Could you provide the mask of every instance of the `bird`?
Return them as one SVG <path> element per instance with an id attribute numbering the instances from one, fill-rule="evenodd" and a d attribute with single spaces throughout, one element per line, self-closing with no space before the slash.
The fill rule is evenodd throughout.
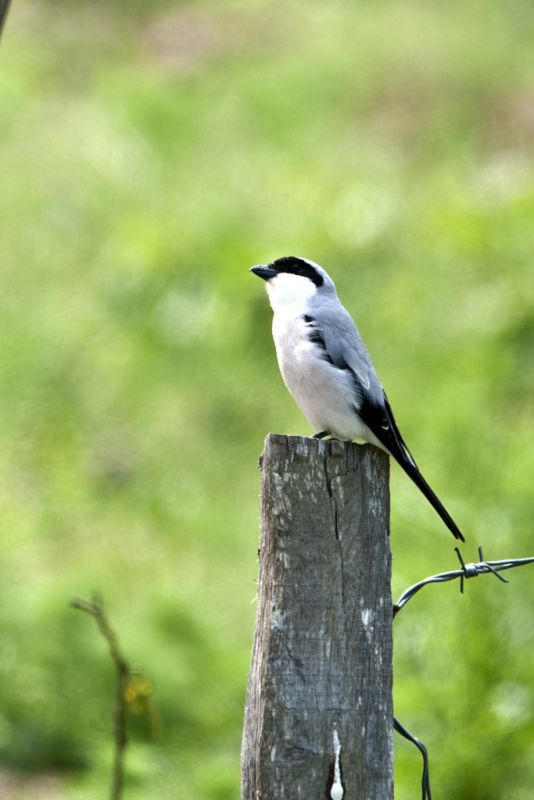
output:
<path id="1" fill-rule="evenodd" d="M 338 298 L 334 283 L 324 268 L 309 259 L 295 256 L 284 256 L 267 264 L 252 266 L 249 271 L 265 281 L 273 316 L 272 329 L 279 367 L 286 386 L 304 415 L 316 431 L 315 438 L 333 437 L 345 441 L 363 440 L 385 451 L 394 458 L 431 504 L 456 539 L 465 541 L 460 529 L 423 476 L 398 428 L 388 398 L 376 373 L 369 354 L 353 320 Z"/>

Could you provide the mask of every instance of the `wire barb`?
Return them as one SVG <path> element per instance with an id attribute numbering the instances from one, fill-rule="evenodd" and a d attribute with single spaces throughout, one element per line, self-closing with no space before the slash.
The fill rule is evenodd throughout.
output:
<path id="1" fill-rule="evenodd" d="M 425 586 L 432 583 L 440 583 L 460 579 L 460 590 L 463 594 L 464 580 L 483 574 L 492 573 L 501 581 L 505 583 L 510 582 L 498 573 L 502 571 L 529 564 L 534 562 L 534 557 L 485 561 L 482 556 L 482 549 L 479 545 L 478 552 L 480 561 L 475 563 L 465 563 L 457 546 L 455 550 L 460 563 L 460 569 L 445 572 L 430 576 L 413 585 L 403 592 L 393 609 L 394 617 L 406 605 L 408 601 Z"/>
<path id="2" fill-rule="evenodd" d="M 495 561 L 484 561 L 482 548 L 479 544 L 478 549 L 479 562 L 473 563 L 465 563 L 458 547 L 454 548 L 460 564 L 460 569 L 445 572 L 430 576 L 406 589 L 393 607 L 393 617 L 425 586 L 429 584 L 447 582 L 458 578 L 460 582 L 460 591 L 463 595 L 464 587 L 464 581 L 482 574 L 491 573 L 503 583 L 510 583 L 507 579 L 500 575 L 501 571 L 534 563 L 534 557 L 501 560 Z M 421 741 L 412 734 L 394 717 L 394 729 L 405 738 L 413 743 L 421 752 L 423 759 L 422 786 L 422 800 L 432 800 L 430 783 L 428 753 L 426 748 Z"/>

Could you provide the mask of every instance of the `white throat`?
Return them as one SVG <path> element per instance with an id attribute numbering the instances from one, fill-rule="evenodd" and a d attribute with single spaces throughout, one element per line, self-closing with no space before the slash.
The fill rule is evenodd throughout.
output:
<path id="1" fill-rule="evenodd" d="M 267 282 L 267 287 L 270 303 L 274 313 L 293 318 L 300 316 L 306 312 L 309 305 L 309 301 L 314 295 L 317 289 L 313 282 L 304 277 L 288 273 L 281 273 Z"/>

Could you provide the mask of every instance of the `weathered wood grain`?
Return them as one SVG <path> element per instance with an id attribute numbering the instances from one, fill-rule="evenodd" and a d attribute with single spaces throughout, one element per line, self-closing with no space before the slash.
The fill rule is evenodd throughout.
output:
<path id="1" fill-rule="evenodd" d="M 392 609 L 390 579 L 388 457 L 375 447 L 269 434 L 262 458 L 262 523 L 260 553 L 260 574 L 256 630 L 248 688 L 242 749 L 242 800 L 322 800 L 330 797 L 334 773 L 334 727 L 340 739 L 343 800 L 392 800 Z"/>

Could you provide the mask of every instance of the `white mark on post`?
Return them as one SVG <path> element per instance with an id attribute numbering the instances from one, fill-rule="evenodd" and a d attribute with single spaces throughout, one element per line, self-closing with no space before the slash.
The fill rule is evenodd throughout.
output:
<path id="1" fill-rule="evenodd" d="M 283 610 L 275 607 L 272 609 L 270 625 L 271 623 L 271 630 L 283 630 L 285 627 L 285 614 Z"/>
<path id="2" fill-rule="evenodd" d="M 331 800 L 342 800 L 344 793 L 344 789 L 341 780 L 340 755 L 341 751 L 341 744 L 336 727 L 334 724 L 333 737 L 334 753 L 335 757 L 334 770 L 334 780 L 330 792 Z"/>
<path id="3" fill-rule="evenodd" d="M 277 560 L 281 562 L 286 570 L 289 566 L 290 561 L 289 557 L 289 554 L 285 552 L 281 551 L 279 551 L 276 555 Z"/>
<path id="4" fill-rule="evenodd" d="M 369 644 L 372 645 L 374 637 L 374 612 L 370 609 L 364 608 L 361 612 L 361 617 L 363 625 L 366 638 Z"/>
<path id="5" fill-rule="evenodd" d="M 372 624 L 373 620 L 373 611 L 370 609 L 364 609 L 361 613 L 362 622 L 365 628 L 369 628 Z"/>

